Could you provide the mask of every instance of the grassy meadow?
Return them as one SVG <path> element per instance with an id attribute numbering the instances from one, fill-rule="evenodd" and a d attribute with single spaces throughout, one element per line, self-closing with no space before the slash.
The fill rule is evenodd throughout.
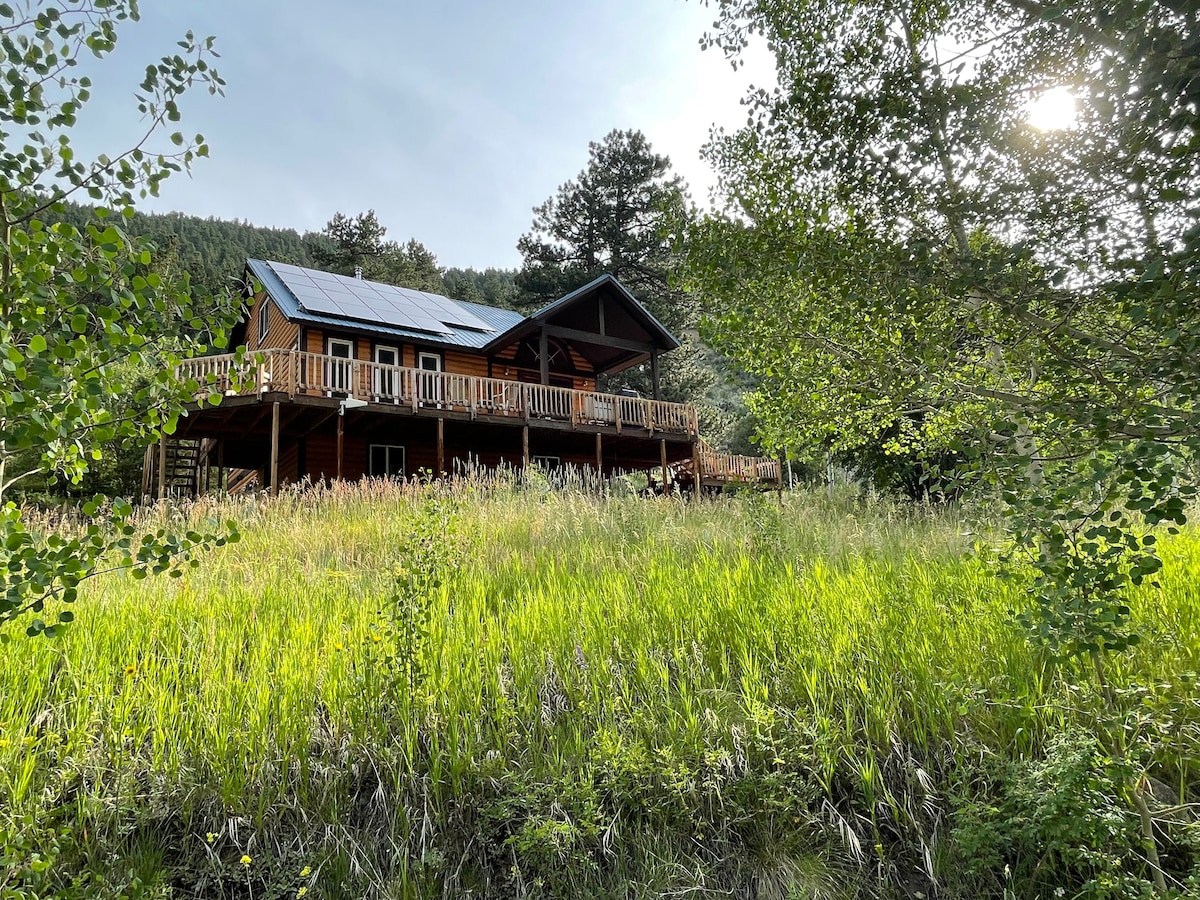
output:
<path id="1" fill-rule="evenodd" d="M 257 496 L 149 511 L 148 520 L 234 518 L 243 536 L 175 579 L 110 575 L 89 583 L 75 607 L 77 621 L 61 639 L 12 639 L 0 658 L 0 854 L 0 897 L 595 897 L 760 898 L 1128 896 L 1140 868 L 1135 816 L 1111 792 L 1112 764 L 1095 744 L 1099 710 L 1093 693 L 1037 655 L 1010 619 L 1023 594 L 964 551 L 973 541 L 959 512 L 803 493 L 682 502 L 465 483 L 452 489 L 375 483 L 266 499 Z M 1112 681 L 1130 712 L 1132 751 L 1179 813 L 1160 838 L 1172 886 L 1184 893 L 1200 865 L 1197 836 L 1185 818 L 1200 789 L 1200 711 L 1189 673 L 1200 671 L 1200 538 L 1190 532 L 1164 542 L 1162 584 L 1129 597 L 1144 643 L 1113 661 Z M 430 594 L 403 588 L 428 576 L 438 584 Z"/>

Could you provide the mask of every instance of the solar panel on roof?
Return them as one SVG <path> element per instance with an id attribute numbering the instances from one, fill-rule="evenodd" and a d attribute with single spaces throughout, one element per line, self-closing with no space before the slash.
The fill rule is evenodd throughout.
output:
<path id="1" fill-rule="evenodd" d="M 272 269 L 306 311 L 352 318 L 360 321 L 384 324 L 440 336 L 448 336 L 453 333 L 426 306 L 410 302 L 402 305 L 387 301 L 395 299 L 380 293 L 371 282 L 339 276 L 336 284 L 325 279 L 315 280 L 307 270 L 286 264 L 270 263 Z"/>

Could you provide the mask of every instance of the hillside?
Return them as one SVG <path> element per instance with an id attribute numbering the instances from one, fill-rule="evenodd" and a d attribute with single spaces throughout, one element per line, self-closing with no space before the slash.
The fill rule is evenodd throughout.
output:
<path id="1" fill-rule="evenodd" d="M 802 495 L 683 503 L 557 494 L 503 484 L 423 488 L 371 483 L 315 493 L 199 505 L 189 515 L 234 517 L 245 536 L 179 579 L 102 578 L 78 602 L 78 622 L 61 641 L 15 641 L 0 659 L 0 833 L 7 831 L 8 888 L 53 897 L 653 897 L 866 898 L 1132 897 L 1145 882 L 1134 816 L 1111 799 L 1116 770 L 1096 743 L 1095 707 L 1030 648 L 1009 617 L 1023 598 L 962 553 L 964 526 L 955 513 Z M 1177 802 L 1197 800 L 1200 718 L 1186 674 L 1200 668 L 1200 602 L 1192 587 L 1200 562 L 1200 542 L 1191 533 L 1167 542 L 1162 586 L 1129 597 L 1145 644 L 1115 661 L 1114 684 L 1143 686 L 1122 700 L 1172 723 L 1168 734 L 1138 736 L 1139 758 Z M 1178 818 L 1161 826 L 1165 861 L 1172 879 L 1195 878 L 1200 855 Z"/>
<path id="2" fill-rule="evenodd" d="M 241 277 L 247 258 L 258 258 L 304 266 L 318 266 L 314 249 L 328 242 L 321 233 L 300 233 L 294 229 L 257 226 L 248 222 L 199 217 L 177 212 L 163 214 L 137 212 L 123 225 L 130 235 L 152 239 L 159 249 L 158 265 L 179 266 L 203 291 L 214 292 L 228 288 Z M 515 271 L 490 268 L 484 270 L 453 268 L 443 270 L 443 290 L 448 297 L 515 309 Z M 60 218 L 79 227 L 94 219 L 93 207 L 70 203 Z"/>

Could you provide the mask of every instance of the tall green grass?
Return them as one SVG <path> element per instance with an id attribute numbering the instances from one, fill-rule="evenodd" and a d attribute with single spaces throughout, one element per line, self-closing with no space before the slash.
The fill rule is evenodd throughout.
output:
<path id="1" fill-rule="evenodd" d="M 1039 759 L 1051 735 L 1091 723 L 1090 701 L 1024 641 L 1009 615 L 1024 599 L 964 551 L 971 539 L 957 513 L 804 494 L 697 501 L 620 499 L 465 483 L 454 489 L 367 484 L 284 496 L 205 502 L 185 511 L 159 508 L 152 518 L 232 516 L 244 535 L 178 579 L 113 576 L 92 582 L 77 604 L 77 623 L 61 640 L 13 640 L 0 659 L 0 799 L 10 831 L 55 860 L 47 877 L 59 894 L 130 896 L 378 896 L 847 897 L 936 890 L 971 897 L 1004 881 L 957 882 L 962 855 L 949 836 L 955 797 L 977 793 L 987 760 Z M 1176 733 L 1154 750 L 1155 775 L 1186 798 L 1200 776 L 1196 710 L 1179 701 L 1179 674 L 1200 669 L 1200 542 L 1188 534 L 1165 543 L 1163 584 L 1130 597 L 1144 644 L 1115 661 L 1114 683 L 1149 685 L 1147 704 L 1171 700 Z M 398 697 L 380 661 L 380 610 L 386 610 L 397 564 L 432 492 L 453 510 L 457 560 L 434 598 L 423 688 Z"/>

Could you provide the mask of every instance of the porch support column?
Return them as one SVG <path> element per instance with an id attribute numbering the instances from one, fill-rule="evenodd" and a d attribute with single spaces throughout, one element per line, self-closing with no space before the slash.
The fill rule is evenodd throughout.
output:
<path id="1" fill-rule="evenodd" d="M 660 439 L 660 458 L 662 485 L 665 493 L 668 483 L 669 478 L 667 464 L 667 448 L 665 439 Z"/>
<path id="2" fill-rule="evenodd" d="M 546 328 L 544 324 L 540 330 L 539 343 L 540 375 L 541 383 L 544 387 L 549 384 L 548 338 Z"/>
<path id="3" fill-rule="evenodd" d="M 596 467 L 598 475 L 602 476 L 603 468 L 602 443 L 602 434 L 598 431 L 595 436 Z"/>
<path id="4" fill-rule="evenodd" d="M 337 419 L 336 444 L 336 480 L 340 481 L 343 477 L 344 426 L 344 410 L 340 410 Z"/>
<path id="5" fill-rule="evenodd" d="M 166 434 L 160 436 L 158 448 L 158 473 L 157 496 L 160 501 L 166 498 L 166 460 L 167 456 L 166 447 Z"/>
<path id="6" fill-rule="evenodd" d="M 659 356 L 658 349 L 656 348 L 651 351 L 651 368 L 653 397 L 656 401 L 661 400 L 659 362 Z"/>
<path id="7" fill-rule="evenodd" d="M 436 464 L 439 477 L 445 476 L 446 472 L 445 463 L 444 432 L 444 418 L 440 417 L 437 419 L 436 438 Z"/>
<path id="8" fill-rule="evenodd" d="M 522 449 L 523 469 L 528 469 L 530 464 L 529 439 L 529 425 L 522 426 Z"/>
<path id="9" fill-rule="evenodd" d="M 217 450 L 217 486 L 219 491 L 224 491 L 227 487 L 227 478 L 224 465 L 224 461 L 225 439 L 218 439 Z"/>
<path id="10" fill-rule="evenodd" d="M 276 400 L 272 405 L 271 447 L 270 462 L 270 492 L 273 497 L 278 495 L 279 463 L 280 406 Z"/>
<path id="11" fill-rule="evenodd" d="M 701 494 L 702 484 L 701 451 L 698 439 L 693 445 L 692 449 L 694 478 L 695 482 L 695 493 L 698 498 Z"/>

